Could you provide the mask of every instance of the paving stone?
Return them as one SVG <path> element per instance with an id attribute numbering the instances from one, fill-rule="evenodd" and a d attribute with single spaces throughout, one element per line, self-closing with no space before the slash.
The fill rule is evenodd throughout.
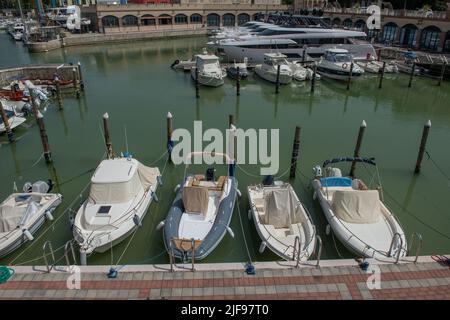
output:
<path id="1" fill-rule="evenodd" d="M 212 287 L 204 287 L 203 290 L 203 295 L 206 296 L 213 296 L 214 294 L 214 288 Z"/>
<path id="2" fill-rule="evenodd" d="M 326 284 L 318 284 L 317 287 L 317 292 L 327 292 L 328 288 Z"/>
<path id="3" fill-rule="evenodd" d="M 143 280 L 145 281 L 149 281 L 153 280 L 153 276 L 154 276 L 153 272 L 145 272 L 143 276 Z"/>
<path id="4" fill-rule="evenodd" d="M 373 298 L 373 297 L 369 291 L 367 290 L 361 290 L 360 292 L 362 297 L 364 298 L 362 299 L 368 300 L 372 300 Z"/>
<path id="5" fill-rule="evenodd" d="M 335 284 L 327 284 L 327 290 L 330 292 L 340 291 L 338 289 L 338 286 Z"/>
<path id="6" fill-rule="evenodd" d="M 133 274 L 132 280 L 135 281 L 142 281 L 143 279 L 144 274 L 141 272 L 137 272 Z"/>
<path id="7" fill-rule="evenodd" d="M 435 278 L 435 279 L 439 286 L 440 285 L 447 285 L 448 283 L 448 278 Z"/>
<path id="8" fill-rule="evenodd" d="M 137 299 L 139 296 L 140 290 L 136 289 L 132 290 L 127 290 L 127 298 L 130 299 Z"/>
<path id="9" fill-rule="evenodd" d="M 88 290 L 86 296 L 86 298 L 91 299 L 95 299 L 97 295 L 97 290 Z"/>
<path id="10" fill-rule="evenodd" d="M 172 296 L 175 297 L 181 297 L 182 295 L 182 288 L 173 288 L 172 291 Z M 197 289 L 199 288 L 196 288 L 193 290 Z"/>
<path id="11" fill-rule="evenodd" d="M 214 287 L 213 292 L 214 295 L 223 296 L 225 291 L 224 288 L 225 287 Z"/>
<path id="12" fill-rule="evenodd" d="M 151 289 L 149 294 L 149 298 L 152 299 L 160 298 L 161 296 L 161 289 L 157 288 L 152 288 L 154 289 Z"/>
<path id="13" fill-rule="evenodd" d="M 419 287 L 421 286 L 419 282 L 415 279 L 410 279 L 412 280 L 408 280 L 409 287 L 414 288 Z"/>
<path id="14" fill-rule="evenodd" d="M 260 294 L 266 294 L 266 287 L 264 286 L 256 286 L 255 289 L 256 294 L 262 295 Z"/>
<path id="15" fill-rule="evenodd" d="M 224 287 L 224 295 L 228 296 L 231 295 L 235 295 L 235 287 Z"/>
<path id="16" fill-rule="evenodd" d="M 214 272 L 212 271 L 205 271 L 203 272 L 204 276 L 204 279 L 212 279 L 214 276 Z"/>
<path id="17" fill-rule="evenodd" d="M 287 285 L 286 287 L 287 293 L 297 293 L 297 290 L 296 285 Z"/>
<path id="18" fill-rule="evenodd" d="M 190 280 L 194 279 L 194 273 L 196 272 L 186 271 L 184 272 L 183 273 L 183 279 Z"/>
<path id="19" fill-rule="evenodd" d="M 421 287 L 428 287 L 429 285 L 428 281 L 426 280 L 428 279 L 417 279 L 417 280 L 419 283 Z"/>
<path id="20" fill-rule="evenodd" d="M 438 281 L 437 280 L 433 278 L 429 278 L 428 281 L 429 285 L 432 286 L 436 286 L 438 285 Z"/>
<path id="21" fill-rule="evenodd" d="M 348 288 L 346 284 L 344 283 L 338 283 L 337 286 L 339 291 L 348 291 Z"/>
<path id="22" fill-rule="evenodd" d="M 285 285 L 276 285 L 275 288 L 276 288 L 276 292 L 279 293 L 285 293 L 289 292 L 287 290 L 287 286 Z"/>
<path id="23" fill-rule="evenodd" d="M 159 272 L 159 271 L 157 272 L 153 272 L 153 280 L 162 280 L 163 278 L 164 272 Z"/>
<path id="24" fill-rule="evenodd" d="M 161 290 L 161 297 L 171 297 L 172 295 L 172 289 L 170 288 L 164 288 L 162 289 Z"/>
<path id="25" fill-rule="evenodd" d="M 233 278 L 233 272 L 232 270 L 228 270 L 223 272 L 223 277 L 226 278 Z"/>
<path id="26" fill-rule="evenodd" d="M 246 287 L 244 287 L 245 289 L 245 294 L 248 295 L 254 295 L 256 292 L 256 287 L 250 286 Z"/>
<path id="27" fill-rule="evenodd" d="M 307 286 L 303 285 L 297 285 L 296 288 L 297 292 L 300 293 L 307 293 Z"/>
<path id="28" fill-rule="evenodd" d="M 204 275 L 204 273 L 200 271 L 197 271 L 193 273 L 193 278 L 198 280 L 199 279 L 203 279 Z"/>
<path id="29" fill-rule="evenodd" d="M 265 277 L 273 277 L 273 272 L 270 270 L 263 270 L 262 272 L 262 276 Z"/>
<path id="30" fill-rule="evenodd" d="M 341 298 L 344 300 L 353 300 L 353 298 L 351 294 L 349 293 L 351 292 L 346 291 L 348 292 L 341 292 Z"/>
<path id="31" fill-rule="evenodd" d="M 276 291 L 276 287 L 274 286 L 265 286 L 265 290 L 266 294 L 274 294 L 278 293 Z"/>
<path id="32" fill-rule="evenodd" d="M 204 295 L 204 291 L 203 288 L 193 288 L 193 296 L 202 296 Z"/>
<path id="33" fill-rule="evenodd" d="M 192 296 L 193 288 L 182 288 L 182 296 Z"/>
<path id="34" fill-rule="evenodd" d="M 224 277 L 224 272 L 222 271 L 214 271 L 213 276 L 214 279 L 223 279 Z"/>

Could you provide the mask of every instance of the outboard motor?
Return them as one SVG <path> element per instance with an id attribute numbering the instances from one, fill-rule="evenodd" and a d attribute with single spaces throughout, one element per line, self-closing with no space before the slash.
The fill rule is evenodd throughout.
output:
<path id="1" fill-rule="evenodd" d="M 268 175 L 266 176 L 265 176 L 262 182 L 263 185 L 266 186 L 272 186 L 274 183 L 274 177 L 272 175 Z"/>
<path id="2" fill-rule="evenodd" d="M 322 169 L 320 165 L 316 165 L 313 167 L 313 171 L 315 178 L 319 178 L 322 177 Z"/>
<path id="3" fill-rule="evenodd" d="M 32 113 L 32 107 L 29 103 L 25 103 L 21 109 L 20 111 L 26 116 Z"/>
<path id="4" fill-rule="evenodd" d="M 53 183 L 50 179 L 46 181 L 48 182 L 42 181 L 38 181 L 32 184 L 31 191 L 31 192 L 42 193 L 48 193 L 53 187 Z"/>
<path id="5" fill-rule="evenodd" d="M 208 168 L 206 171 L 206 181 L 215 181 L 215 169 L 213 168 Z"/>

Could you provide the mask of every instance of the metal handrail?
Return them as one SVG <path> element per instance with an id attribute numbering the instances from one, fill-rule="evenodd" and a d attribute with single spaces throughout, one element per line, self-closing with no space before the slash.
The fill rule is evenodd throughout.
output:
<path id="1" fill-rule="evenodd" d="M 64 249 L 64 254 L 67 266 L 68 267 L 70 267 L 71 266 L 69 257 L 68 252 L 70 248 L 70 252 L 71 251 L 74 264 L 75 266 L 76 264 L 76 257 L 73 245 L 73 241 L 71 240 L 70 240 L 65 244 Z"/>
<path id="2" fill-rule="evenodd" d="M 56 260 L 55 259 L 53 248 L 50 240 L 48 240 L 44 243 L 43 248 L 43 257 L 47 268 L 47 272 L 50 273 L 50 272 L 54 266 Z M 49 265 L 46 252 L 47 247 L 49 247 L 51 256 L 53 260 L 53 264 L 49 266 Z"/>
<path id="3" fill-rule="evenodd" d="M 195 239 L 193 238 L 190 239 L 177 239 L 180 241 L 180 245 L 181 247 L 184 242 L 190 242 L 192 247 L 191 260 L 192 265 L 191 269 L 194 273 L 195 269 Z M 170 257 L 171 269 L 171 273 L 173 270 L 173 269 L 172 265 L 174 261 L 175 257 L 173 252 L 173 248 L 172 243 L 174 240 L 174 239 L 172 236 L 170 243 L 170 248 L 172 257 Z"/>
<path id="4" fill-rule="evenodd" d="M 317 258 L 316 256 L 317 261 L 316 268 L 320 267 L 320 262 L 322 250 L 322 245 L 323 243 L 321 237 L 318 235 L 316 235 L 316 241 L 315 250 L 313 251 L 317 252 Z"/>
<path id="5" fill-rule="evenodd" d="M 401 236 L 397 231 L 396 233 L 394 233 L 391 243 L 389 251 L 389 255 L 392 256 L 392 250 L 394 245 L 395 239 L 398 236 L 400 240 L 400 248 L 398 250 L 395 263 L 398 263 L 402 249 L 403 249 L 403 240 Z"/>
<path id="6" fill-rule="evenodd" d="M 299 236 L 296 236 L 294 241 L 293 252 L 292 261 L 296 260 L 296 268 L 298 268 L 300 260 L 301 245 L 301 241 Z M 297 243 L 298 245 L 298 250 L 297 247 Z"/>
<path id="7" fill-rule="evenodd" d="M 173 271 L 174 255 L 173 248 L 172 244 L 173 238 L 171 238 L 169 244 L 170 253 L 169 251 L 170 268 L 170 272 L 173 272 L 174 270 Z"/>
<path id="8" fill-rule="evenodd" d="M 423 239 L 421 234 L 415 232 L 411 234 L 410 243 L 409 241 L 410 247 L 408 250 L 408 254 L 409 256 L 409 252 L 412 248 L 414 243 L 414 239 L 417 238 L 418 242 L 418 245 L 415 254 L 415 258 L 414 262 L 415 264 L 418 260 L 418 258 L 422 245 Z"/>

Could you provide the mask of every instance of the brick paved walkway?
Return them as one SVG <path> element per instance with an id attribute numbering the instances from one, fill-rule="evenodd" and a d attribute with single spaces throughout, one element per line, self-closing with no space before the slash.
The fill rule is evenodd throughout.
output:
<path id="1" fill-rule="evenodd" d="M 70 274 L 62 272 L 53 272 L 49 274 L 38 272 L 18 272 L 6 283 L 0 285 L 0 299 L 240 299 L 407 299 L 450 299 L 450 269 L 435 262 L 415 263 L 379 265 L 381 284 L 381 288 L 369 290 L 366 282 L 370 274 L 364 272 L 356 266 L 323 266 L 317 269 L 313 267 L 289 268 L 256 269 L 256 275 L 247 275 L 241 270 L 226 270 L 176 271 L 172 273 L 165 271 L 120 271 L 116 279 L 108 279 L 105 272 L 81 272 L 81 288 L 77 290 L 68 290 L 66 281 Z"/>

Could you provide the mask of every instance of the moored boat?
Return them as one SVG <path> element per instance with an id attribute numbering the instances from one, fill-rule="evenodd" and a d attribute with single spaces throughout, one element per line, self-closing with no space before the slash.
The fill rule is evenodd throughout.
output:
<path id="1" fill-rule="evenodd" d="M 202 85 L 215 87 L 220 86 L 224 84 L 224 79 L 226 76 L 226 71 L 221 68 L 218 57 L 214 55 L 209 55 L 201 54 L 196 56 L 196 66 L 191 68 L 191 76 L 193 80 L 197 80 Z M 198 73 L 198 80 L 196 78 Z"/>
<path id="2" fill-rule="evenodd" d="M 352 74 L 352 78 L 357 78 L 361 76 L 365 71 L 355 63 L 354 64 L 352 58 L 348 51 L 344 49 L 328 49 L 318 63 L 317 67 L 317 71 L 324 77 L 325 77 L 337 80 L 346 80 L 349 78 L 351 66 L 353 64 Z"/>
<path id="3" fill-rule="evenodd" d="M 292 80 L 293 74 L 292 70 L 286 61 L 286 56 L 280 53 L 265 53 L 264 56 L 264 63 L 255 66 L 255 73 L 262 78 L 270 82 L 276 83 L 277 81 L 278 65 L 280 70 L 278 80 L 280 84 L 289 84 Z"/>

